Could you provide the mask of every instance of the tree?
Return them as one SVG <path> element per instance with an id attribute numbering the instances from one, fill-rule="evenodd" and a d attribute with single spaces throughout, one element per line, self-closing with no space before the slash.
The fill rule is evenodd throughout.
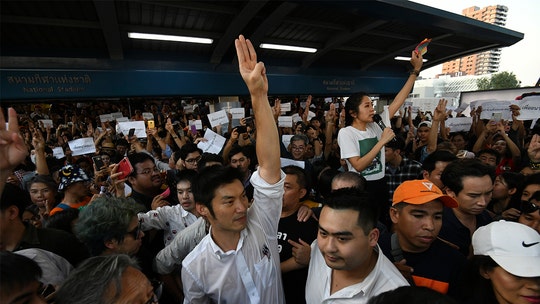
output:
<path id="1" fill-rule="evenodd" d="M 492 75 L 491 78 L 484 77 L 477 80 L 477 84 L 478 90 L 502 89 L 512 88 L 516 88 L 520 87 L 520 82 L 512 72 L 505 72 L 507 71 L 498 73 Z"/>

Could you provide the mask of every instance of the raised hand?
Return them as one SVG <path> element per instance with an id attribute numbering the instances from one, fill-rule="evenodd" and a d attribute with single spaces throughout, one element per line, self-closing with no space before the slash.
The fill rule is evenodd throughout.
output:
<path id="1" fill-rule="evenodd" d="M 8 125 L 6 130 L 6 122 L 3 113 L 3 111 L 0 107 L 0 170 L 5 170 L 10 171 L 18 165 L 25 159 L 29 152 L 22 138 L 19 134 L 19 129 L 16 111 L 12 108 L 8 108 Z"/>
<path id="2" fill-rule="evenodd" d="M 268 81 L 264 64 L 261 62 L 257 62 L 257 56 L 254 47 L 249 39 L 245 39 L 243 35 L 240 35 L 238 39 L 235 40 L 235 44 L 237 52 L 240 73 L 249 90 L 251 95 L 258 96 L 267 95 L 268 89 Z"/>

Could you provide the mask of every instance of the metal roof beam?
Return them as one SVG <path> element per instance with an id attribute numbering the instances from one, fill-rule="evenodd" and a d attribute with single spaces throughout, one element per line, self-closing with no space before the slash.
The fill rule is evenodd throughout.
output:
<path id="1" fill-rule="evenodd" d="M 95 9 L 100 22 L 103 33 L 104 39 L 107 46 L 110 58 L 114 60 L 123 60 L 123 55 L 122 38 L 120 34 L 118 22 L 116 14 L 116 7 L 114 1 L 110 1 L 94 0 Z"/>

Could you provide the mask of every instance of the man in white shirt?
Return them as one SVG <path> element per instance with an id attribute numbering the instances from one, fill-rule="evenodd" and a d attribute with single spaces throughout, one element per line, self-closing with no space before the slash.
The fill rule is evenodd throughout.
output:
<path id="1" fill-rule="evenodd" d="M 351 188 L 335 190 L 322 208 L 319 220 L 319 231 L 317 239 L 312 244 L 311 257 L 306 288 L 306 300 L 307 304 L 316 303 L 366 303 L 371 297 L 395 288 L 409 285 L 397 269 L 384 255 L 377 244 L 379 232 L 375 226 L 377 222 L 377 207 L 373 200 L 365 193 Z"/>
<path id="2" fill-rule="evenodd" d="M 281 280 L 277 238 L 278 223 L 280 218 L 285 174 L 280 169 L 279 137 L 271 108 L 268 101 L 268 83 L 263 62 L 258 62 L 253 45 L 241 35 L 235 42 L 238 57 L 240 72 L 250 92 L 257 131 L 256 152 L 259 163 L 259 169 L 251 175 L 251 183 L 254 187 L 254 203 L 248 208 L 248 202 L 242 181 L 242 177 L 235 168 L 225 167 L 209 167 L 202 170 L 193 185 L 198 212 L 210 222 L 211 226 L 209 233 L 183 261 L 182 275 L 185 303 L 285 303 Z"/>

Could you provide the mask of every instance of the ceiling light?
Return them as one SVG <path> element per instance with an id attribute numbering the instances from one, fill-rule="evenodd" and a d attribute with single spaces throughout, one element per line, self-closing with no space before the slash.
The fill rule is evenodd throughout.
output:
<path id="1" fill-rule="evenodd" d="M 317 49 L 313 48 L 284 45 L 283 45 L 263 43 L 259 45 L 262 48 L 269 49 L 282 50 L 291 51 L 302 52 L 313 53 L 317 52 Z"/>
<path id="2" fill-rule="evenodd" d="M 394 59 L 397 60 L 406 61 L 410 61 L 411 59 L 411 57 L 396 56 Z M 423 59 L 423 62 L 427 62 L 428 61 L 427 59 Z"/>
<path id="3" fill-rule="evenodd" d="M 213 44 L 213 39 L 196 37 L 179 36 L 171 35 L 150 34 L 144 33 L 129 32 L 127 37 L 134 39 L 138 39 L 159 40 L 166 41 L 185 42 L 192 43 L 209 44 Z"/>

